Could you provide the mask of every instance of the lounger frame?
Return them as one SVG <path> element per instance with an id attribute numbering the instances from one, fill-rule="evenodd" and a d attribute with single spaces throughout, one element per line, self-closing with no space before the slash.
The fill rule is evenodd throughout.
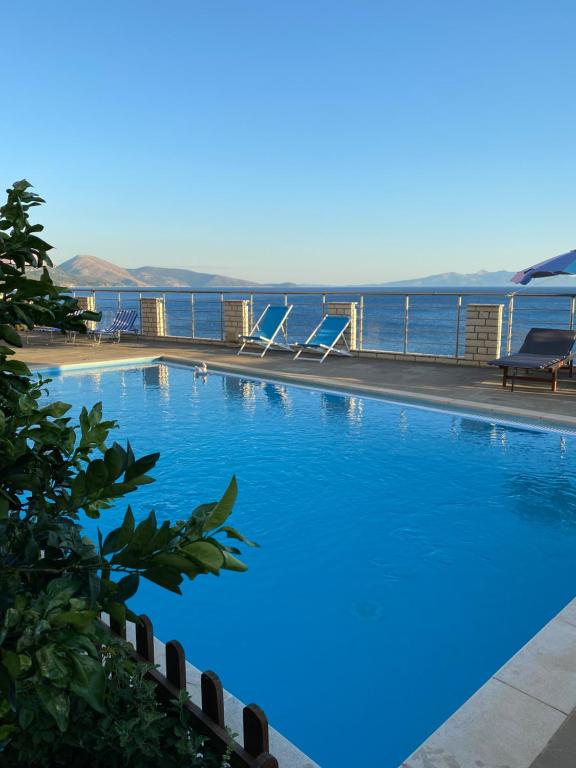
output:
<path id="1" fill-rule="evenodd" d="M 135 334 L 138 332 L 133 328 L 137 318 L 137 310 L 119 309 L 111 323 L 107 328 L 89 331 L 89 337 L 92 338 L 96 346 L 100 344 L 103 336 L 110 337 L 113 341 L 120 342 L 122 333 L 131 333 Z"/>
<path id="2" fill-rule="evenodd" d="M 264 336 L 258 333 L 258 329 L 266 314 L 272 305 L 268 304 L 258 318 L 251 331 L 247 336 L 241 335 L 238 337 L 242 344 L 237 354 L 251 355 L 253 356 L 264 357 L 269 349 L 276 349 L 293 352 L 293 348 L 288 342 L 286 327 L 286 322 L 289 315 L 293 308 L 293 305 L 285 305 L 286 310 L 282 319 L 275 331 L 270 338 Z M 263 347 L 262 352 L 245 349 L 248 344 L 253 344 L 257 346 Z M 279 333 L 282 333 L 284 337 L 284 342 L 275 340 Z"/>
<path id="3" fill-rule="evenodd" d="M 353 356 L 350 350 L 348 343 L 344 334 L 351 322 L 350 318 L 347 318 L 347 322 L 343 327 L 339 334 L 335 337 L 330 345 L 319 343 L 314 344 L 312 340 L 319 331 L 328 315 L 325 315 L 305 342 L 300 344 L 295 344 L 299 349 L 293 359 L 303 361 L 313 361 L 322 363 L 330 353 L 342 356 L 352 357 Z M 302 357 L 303 352 L 319 353 L 322 357 Z M 344 343 L 346 349 L 339 349 L 335 346 L 341 338 Z"/>
<path id="4" fill-rule="evenodd" d="M 533 328 L 528 332 L 519 352 L 490 361 L 490 365 L 498 366 L 503 372 L 502 386 L 506 389 L 508 380 L 511 380 L 511 391 L 513 391 L 516 380 L 539 381 L 550 383 L 552 392 L 557 391 L 558 379 L 558 372 L 565 367 L 569 369 L 569 377 L 573 378 L 573 355 L 572 348 L 576 340 L 576 331 L 561 329 Z M 530 372 L 550 374 L 545 377 L 532 374 Z M 518 374 L 523 370 L 525 375 Z"/>

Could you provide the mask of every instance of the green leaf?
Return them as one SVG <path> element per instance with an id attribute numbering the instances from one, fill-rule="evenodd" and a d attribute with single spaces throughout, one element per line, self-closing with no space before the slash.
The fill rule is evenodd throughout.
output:
<path id="1" fill-rule="evenodd" d="M 19 360 L 8 360 L 2 364 L 2 368 L 10 373 L 20 376 L 31 376 L 31 372 L 27 365 L 23 362 Z"/>
<path id="2" fill-rule="evenodd" d="M 179 586 L 182 582 L 182 576 L 174 569 L 163 567 L 161 568 L 152 568 L 148 569 L 143 572 L 143 577 L 177 594 L 182 594 Z"/>
<path id="3" fill-rule="evenodd" d="M 112 531 L 107 535 L 102 548 L 102 555 L 105 556 L 111 553 L 119 551 L 128 543 L 134 532 L 134 518 L 130 505 L 126 512 L 122 525 L 118 528 Z"/>
<path id="4" fill-rule="evenodd" d="M 61 732 L 66 731 L 68 723 L 70 708 L 70 701 L 68 696 L 63 690 L 44 684 L 36 687 L 36 691 L 43 707 L 48 714 L 52 716 Z"/>
<path id="5" fill-rule="evenodd" d="M 199 565 L 209 571 L 215 573 L 223 566 L 224 560 L 224 553 L 218 547 L 211 543 L 203 541 L 198 541 L 183 547 L 183 551 Z"/>
<path id="6" fill-rule="evenodd" d="M 123 602 L 127 601 L 129 599 L 137 592 L 139 585 L 139 576 L 136 572 L 132 574 L 129 574 L 119 580 L 116 584 L 116 590 L 114 594 L 114 598 Z"/>
<path id="7" fill-rule="evenodd" d="M 104 694 L 106 682 L 105 672 L 101 662 L 87 655 L 77 654 L 72 657 L 72 679 L 70 687 L 72 692 L 84 699 L 92 708 L 101 713 L 105 714 L 104 699 Z"/>
<path id="8" fill-rule="evenodd" d="M 243 572 L 248 570 L 248 567 L 241 561 L 229 553 L 227 552 L 223 552 L 224 562 L 222 568 L 233 571 Z"/>
<path id="9" fill-rule="evenodd" d="M 86 483 L 89 493 L 99 490 L 107 484 L 109 477 L 107 468 L 103 459 L 94 459 L 88 466 L 86 473 Z"/>
<path id="10" fill-rule="evenodd" d="M 226 533 L 228 538 L 232 538 L 240 541 L 251 547 L 259 547 L 259 544 L 250 540 L 243 535 L 234 528 L 229 526 L 223 526 L 220 530 Z"/>
<path id="11" fill-rule="evenodd" d="M 237 483 L 234 475 L 226 491 L 207 518 L 202 529 L 206 532 L 214 529 L 222 525 L 232 513 L 234 504 L 237 497 Z"/>
<path id="12" fill-rule="evenodd" d="M 19 347 L 23 347 L 22 341 L 20 336 L 12 326 L 5 324 L 0 324 L 0 337 L 9 343 L 15 346 Z"/>
<path id="13" fill-rule="evenodd" d="M 68 670 L 65 661 L 60 654 L 55 644 L 51 643 L 38 649 L 35 654 L 41 675 L 45 678 L 57 682 L 64 681 L 68 676 Z"/>
<path id="14" fill-rule="evenodd" d="M 0 725 L 0 744 L 6 742 L 12 732 L 16 730 L 16 726 L 8 724 Z"/>
<path id="15" fill-rule="evenodd" d="M 97 615 L 97 611 L 83 610 L 78 610 L 74 611 L 63 611 L 50 618 L 50 622 L 52 626 L 57 627 L 68 625 L 72 626 L 80 630 L 83 630 L 90 625 Z"/>
<path id="16" fill-rule="evenodd" d="M 124 476 L 124 481 L 128 482 L 146 474 L 149 470 L 153 468 L 157 462 L 160 455 L 159 453 L 154 453 L 143 457 L 136 461 L 130 466 L 127 469 Z"/>
<path id="17" fill-rule="evenodd" d="M 122 447 L 118 443 L 114 442 L 112 446 L 104 453 L 104 460 L 111 480 L 116 480 L 122 472 L 126 463 L 126 453 Z"/>
<path id="18" fill-rule="evenodd" d="M 19 655 L 14 651 L 7 649 L 2 649 L 1 657 L 3 666 L 5 667 L 11 679 L 16 680 L 20 673 L 21 667 Z"/>

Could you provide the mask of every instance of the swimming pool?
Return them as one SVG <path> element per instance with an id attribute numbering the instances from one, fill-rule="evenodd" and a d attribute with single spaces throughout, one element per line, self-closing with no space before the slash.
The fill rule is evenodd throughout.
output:
<path id="1" fill-rule="evenodd" d="M 232 523 L 262 546 L 244 553 L 250 572 L 202 578 L 186 585 L 183 598 L 145 584 L 132 607 L 150 614 L 161 639 L 179 638 L 195 666 L 215 669 L 233 694 L 264 706 L 272 724 L 326 768 L 397 765 L 563 605 L 576 592 L 575 436 L 559 431 L 544 431 L 410 406 L 212 373 L 205 379 L 195 379 L 189 369 L 161 364 L 64 372 L 50 383 L 51 397 L 80 405 L 104 400 L 106 416 L 121 421 L 115 439 L 129 438 L 138 454 L 160 449 L 155 482 L 129 497 L 135 513 L 142 516 L 154 506 L 159 519 L 182 517 L 199 503 L 219 497 L 234 472 L 239 480 L 239 497 Z M 104 512 L 99 526 L 105 531 L 116 526 L 121 510 Z M 316 699 L 303 687 L 312 681 L 317 690 Z"/>

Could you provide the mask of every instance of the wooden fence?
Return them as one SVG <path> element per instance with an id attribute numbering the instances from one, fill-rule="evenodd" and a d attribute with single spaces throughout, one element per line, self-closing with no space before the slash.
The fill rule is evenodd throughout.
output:
<path id="1" fill-rule="evenodd" d="M 232 750 L 230 761 L 232 768 L 278 768 L 278 760 L 269 753 L 269 727 L 267 718 L 263 710 L 253 703 L 243 708 L 243 746 L 231 738 L 226 728 L 225 721 L 223 687 L 217 674 L 208 670 L 201 674 L 201 708 L 188 699 L 185 706 L 190 714 L 194 729 L 208 738 L 211 749 L 222 755 L 230 746 Z M 165 676 L 157 668 L 150 671 L 147 677 L 156 683 L 157 698 L 163 703 L 167 703 L 186 687 L 186 662 L 184 650 L 178 641 L 171 641 L 165 644 Z M 135 625 L 136 635 L 135 658 L 143 662 L 155 664 L 153 625 L 147 616 L 141 614 L 140 622 Z M 126 639 L 126 624 L 110 619 L 110 630 L 121 638 Z"/>

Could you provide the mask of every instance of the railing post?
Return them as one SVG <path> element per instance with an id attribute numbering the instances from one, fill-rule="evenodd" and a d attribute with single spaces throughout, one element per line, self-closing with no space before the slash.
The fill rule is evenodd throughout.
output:
<path id="1" fill-rule="evenodd" d="M 224 295 L 222 292 L 220 295 L 220 336 L 221 340 L 224 340 Z"/>
<path id="2" fill-rule="evenodd" d="M 512 339 L 513 325 L 514 303 L 514 294 L 510 294 L 508 304 L 507 322 L 506 345 L 506 355 L 511 355 Z"/>
<path id="3" fill-rule="evenodd" d="M 324 292 L 322 295 L 322 317 L 325 317 L 326 313 L 326 295 Z"/>
<path id="4" fill-rule="evenodd" d="M 404 315 L 403 338 L 403 353 L 406 354 L 408 350 L 408 331 L 409 311 L 409 307 L 410 299 L 407 293 L 404 298 Z"/>
<path id="5" fill-rule="evenodd" d="M 191 330 L 192 338 L 195 338 L 195 298 L 194 293 L 191 293 Z"/>
<path id="6" fill-rule="evenodd" d="M 574 327 L 575 307 L 576 301 L 576 297 L 572 295 L 571 299 L 570 312 L 570 323 L 569 327 L 572 331 Z"/>
<path id="7" fill-rule="evenodd" d="M 457 308 L 456 331 L 455 354 L 456 359 L 459 357 L 460 330 L 461 315 L 462 297 L 460 294 L 457 298 Z"/>
<path id="8" fill-rule="evenodd" d="M 359 309 L 358 332 L 358 336 L 357 347 L 360 352 L 363 348 L 363 336 L 364 314 L 364 296 L 365 295 L 361 294 L 359 300 Z"/>

